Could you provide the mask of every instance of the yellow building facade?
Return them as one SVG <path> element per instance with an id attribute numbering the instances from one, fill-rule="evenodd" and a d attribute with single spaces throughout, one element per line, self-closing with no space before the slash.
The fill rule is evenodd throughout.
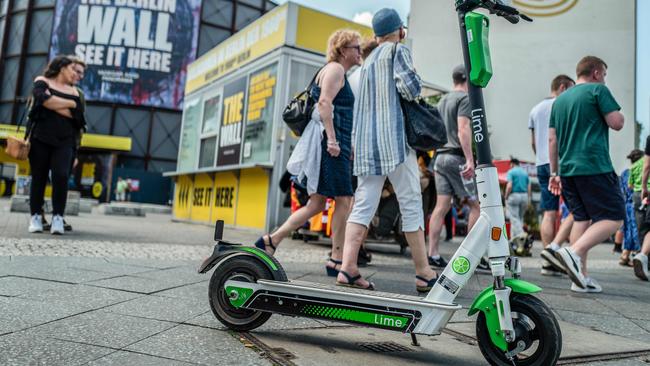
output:
<path id="1" fill-rule="evenodd" d="M 315 73 L 325 62 L 324 56 L 330 34 L 341 28 L 354 29 L 369 37 L 373 32 L 365 26 L 289 2 L 269 12 L 189 65 L 177 168 L 175 172 L 165 173 L 175 179 L 173 214 L 175 220 L 212 223 L 219 219 L 229 225 L 268 230 L 284 220 L 290 213 L 282 204 L 286 195 L 277 187 L 290 154 L 297 141 L 284 124 L 280 114 L 290 98 L 304 89 Z"/>

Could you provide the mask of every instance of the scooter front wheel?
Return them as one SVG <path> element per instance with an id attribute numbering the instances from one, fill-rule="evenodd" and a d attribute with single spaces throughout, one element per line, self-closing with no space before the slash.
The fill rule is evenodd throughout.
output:
<path id="1" fill-rule="evenodd" d="M 264 312 L 234 307 L 231 303 L 228 295 L 225 290 L 225 283 L 229 280 L 235 280 L 249 282 L 255 282 L 260 279 L 272 279 L 272 275 L 268 269 L 259 261 L 251 257 L 242 256 L 238 256 L 226 260 L 214 271 L 209 284 L 209 302 L 213 313 L 219 321 L 230 329 L 238 331 L 248 331 L 257 328 L 266 322 L 272 314 Z"/>
<path id="2" fill-rule="evenodd" d="M 547 366 L 556 364 L 560 356 L 562 344 L 562 337 L 559 325 L 551 311 L 542 301 L 531 295 L 513 294 L 510 300 L 511 311 L 516 337 L 515 341 L 508 344 L 508 351 L 512 351 L 519 346 L 523 346 L 521 351 L 510 360 L 504 351 L 494 345 L 491 340 L 484 312 L 479 313 L 476 324 L 477 339 L 481 352 L 489 363 L 494 366 Z"/>

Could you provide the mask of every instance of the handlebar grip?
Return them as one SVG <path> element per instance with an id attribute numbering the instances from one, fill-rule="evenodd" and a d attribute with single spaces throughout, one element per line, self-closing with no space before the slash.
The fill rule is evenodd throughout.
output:
<path id="1" fill-rule="evenodd" d="M 498 2 L 494 4 L 494 10 L 499 11 L 497 12 L 505 13 L 501 16 L 513 15 L 518 16 L 519 12 L 516 8 L 506 5 L 505 5 Z"/>
<path id="2" fill-rule="evenodd" d="M 520 16 L 518 15 L 517 15 L 503 14 L 503 13 L 499 15 L 504 18 L 513 24 L 517 24 L 520 20 Z"/>

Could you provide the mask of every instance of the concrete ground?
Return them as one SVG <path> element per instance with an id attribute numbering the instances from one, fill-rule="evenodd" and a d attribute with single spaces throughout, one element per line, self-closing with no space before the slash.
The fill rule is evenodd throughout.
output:
<path id="1" fill-rule="evenodd" d="M 0 201 L 0 365 L 386 365 L 402 362 L 417 365 L 486 365 L 476 344 L 474 317 L 467 317 L 465 309 L 456 313 L 442 335 L 435 337 L 418 337 L 421 346 L 413 346 L 407 335 L 306 319 L 273 316 L 265 325 L 250 333 L 229 332 L 212 316 L 207 299 L 209 275 L 195 273 L 201 259 L 211 253 L 213 231 L 209 226 L 172 222 L 170 216 L 149 214 L 145 217 L 106 216 L 95 213 L 68 218 L 75 231 L 64 236 L 27 233 L 28 214 L 8 213 L 8 200 Z M 610 245 L 602 244 L 590 253 L 590 272 L 604 287 L 603 294 L 578 294 L 569 292 L 569 278 L 550 278 L 539 275 L 539 243 L 534 257 L 523 259 L 523 278 L 541 286 L 544 290 L 539 296 L 553 309 L 563 332 L 563 352 L 559 364 L 602 365 L 649 365 L 650 354 L 650 284 L 636 279 L 631 269 L 620 267 Z M 398 246 L 370 244 L 374 262 L 361 273 L 374 281 L 379 290 L 415 295 L 411 258 L 399 254 Z M 283 242 L 277 256 L 291 279 L 331 283 L 323 268 L 329 250 L 326 243 L 305 243 L 287 240 Z M 490 285 L 490 275 L 475 275 L 457 300 L 466 308 L 480 289 Z M 252 243 L 261 233 L 250 230 L 228 229 L 226 240 Z M 442 244 L 442 253 L 449 257 L 460 242 L 456 240 Z"/>

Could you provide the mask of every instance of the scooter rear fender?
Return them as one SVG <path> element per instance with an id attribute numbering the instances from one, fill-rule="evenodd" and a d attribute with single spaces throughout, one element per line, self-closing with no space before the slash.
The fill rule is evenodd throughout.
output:
<path id="1" fill-rule="evenodd" d="M 286 275 L 281 265 L 275 258 L 259 248 L 251 247 L 221 241 L 215 245 L 213 253 L 202 262 L 198 269 L 198 273 L 206 273 L 226 260 L 235 256 L 246 256 L 251 257 L 259 261 L 269 269 L 273 276 L 273 280 L 282 281 L 287 281 Z"/>

